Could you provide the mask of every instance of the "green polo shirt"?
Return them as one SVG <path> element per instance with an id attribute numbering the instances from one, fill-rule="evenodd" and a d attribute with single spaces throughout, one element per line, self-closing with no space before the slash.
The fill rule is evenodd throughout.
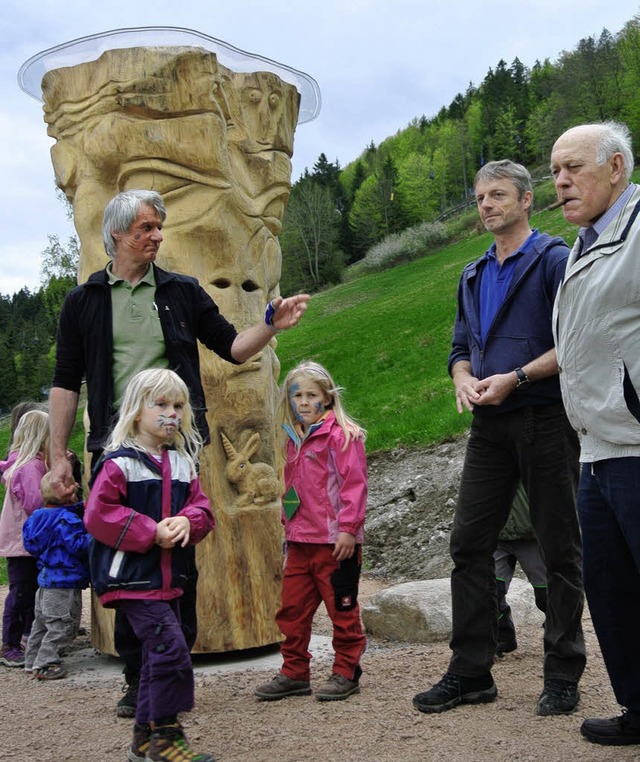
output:
<path id="1" fill-rule="evenodd" d="M 156 283 L 153 268 L 149 267 L 144 277 L 133 288 L 130 283 L 113 275 L 111 262 L 106 269 L 111 294 L 113 337 L 113 364 L 114 402 L 115 410 L 119 409 L 126 385 L 132 376 L 138 372 L 150 368 L 168 368 L 165 343 L 155 299 Z"/>

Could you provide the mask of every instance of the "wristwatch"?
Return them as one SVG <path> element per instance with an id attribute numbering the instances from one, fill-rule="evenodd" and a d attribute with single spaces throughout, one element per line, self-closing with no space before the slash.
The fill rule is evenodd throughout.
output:
<path id="1" fill-rule="evenodd" d="M 517 380 L 516 389 L 520 390 L 528 388 L 532 382 L 530 380 L 522 368 L 519 367 L 514 370 L 517 376 Z"/>

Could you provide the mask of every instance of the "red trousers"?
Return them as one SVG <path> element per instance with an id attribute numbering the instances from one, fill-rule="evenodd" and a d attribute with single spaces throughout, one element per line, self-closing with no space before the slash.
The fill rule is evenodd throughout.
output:
<path id="1" fill-rule="evenodd" d="M 285 638 L 281 646 L 283 660 L 282 673 L 293 679 L 310 681 L 310 663 L 311 655 L 308 650 L 314 615 L 323 600 L 333 625 L 333 638 L 332 643 L 335 654 L 333 672 L 341 675 L 350 680 L 357 680 L 361 674 L 360 660 L 366 646 L 366 639 L 362 629 L 358 603 L 351 610 L 337 610 L 335 594 L 330 575 L 341 565 L 331 556 L 334 546 L 329 544 L 289 543 L 282 589 L 282 605 L 276 615 L 276 621 Z"/>

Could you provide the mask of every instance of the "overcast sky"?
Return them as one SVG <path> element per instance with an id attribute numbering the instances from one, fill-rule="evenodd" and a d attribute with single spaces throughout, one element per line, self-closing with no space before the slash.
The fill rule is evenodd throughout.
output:
<path id="1" fill-rule="evenodd" d="M 506 0 L 479 2 L 475 0 L 188 0 L 157 0 L 143 3 L 130 0 L 104 0 L 90 3 L 85 0 L 4 0 L 0 32 L 0 293 L 11 294 L 25 286 L 33 289 L 39 286 L 40 254 L 48 243 L 47 234 L 57 234 L 64 241 L 75 232 L 56 196 L 49 150 L 53 140 L 47 136 L 40 103 L 18 87 L 17 72 L 26 60 L 44 50 L 77 38 L 123 28 L 169 26 L 191 29 L 312 75 L 319 85 L 323 104 L 318 119 L 299 126 L 295 136 L 294 179 L 307 167 L 311 168 L 321 152 L 344 166 L 356 158 L 371 141 L 378 144 L 420 115 L 433 116 L 471 83 L 477 85 L 502 57 L 509 65 L 517 55 L 527 67 L 547 57 L 555 61 L 563 50 L 572 50 L 580 39 L 607 29 L 615 35 L 640 9 L 635 0 L 529 0 L 525 4 Z"/>

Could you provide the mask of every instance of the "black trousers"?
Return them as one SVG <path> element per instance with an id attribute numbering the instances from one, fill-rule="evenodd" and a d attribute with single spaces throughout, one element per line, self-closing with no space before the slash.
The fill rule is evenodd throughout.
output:
<path id="1" fill-rule="evenodd" d="M 454 567 L 451 578 L 453 631 L 451 643 L 452 654 L 449 671 L 460 676 L 475 677 L 490 672 L 496 648 L 498 612 L 493 553 L 501 530 L 506 522 L 518 482 L 522 480 L 529 499 L 531 519 L 547 571 L 548 596 L 544 635 L 544 677 L 578 681 L 584 669 L 586 658 L 581 622 L 584 601 L 581 566 L 581 541 L 575 505 L 578 476 L 578 440 L 567 419 L 561 404 L 552 404 L 493 415 L 474 414 L 465 460 L 450 545 Z"/>

